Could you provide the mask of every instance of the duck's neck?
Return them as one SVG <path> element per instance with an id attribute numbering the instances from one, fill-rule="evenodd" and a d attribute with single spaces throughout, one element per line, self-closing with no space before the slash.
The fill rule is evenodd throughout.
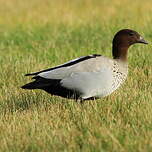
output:
<path id="1" fill-rule="evenodd" d="M 113 45 L 112 50 L 112 54 L 114 59 L 117 59 L 122 61 L 127 62 L 127 54 L 129 46 L 127 45 Z"/>

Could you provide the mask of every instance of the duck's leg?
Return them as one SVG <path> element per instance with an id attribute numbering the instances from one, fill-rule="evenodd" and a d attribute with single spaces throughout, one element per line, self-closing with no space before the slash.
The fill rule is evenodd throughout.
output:
<path id="1" fill-rule="evenodd" d="M 84 103 L 84 99 L 82 98 L 77 98 L 74 100 L 78 103 L 83 104 Z"/>
<path id="2" fill-rule="evenodd" d="M 81 98 L 80 101 L 81 104 L 84 104 L 85 100 Z"/>

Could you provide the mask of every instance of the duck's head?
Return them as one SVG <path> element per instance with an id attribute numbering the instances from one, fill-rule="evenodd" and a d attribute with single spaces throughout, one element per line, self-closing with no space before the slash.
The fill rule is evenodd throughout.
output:
<path id="1" fill-rule="evenodd" d="M 140 34 L 133 30 L 129 29 L 124 29 L 122 30 L 121 30 L 115 34 L 113 41 L 113 43 L 116 43 L 118 45 L 122 45 L 126 46 L 125 45 L 129 46 L 133 44 L 138 43 L 148 44 Z"/>
<path id="2" fill-rule="evenodd" d="M 116 59 L 122 59 L 126 60 L 127 58 L 127 51 L 130 46 L 134 44 L 139 43 L 147 44 L 149 43 L 145 40 L 144 39 L 139 33 L 133 30 L 129 29 L 123 29 L 119 31 L 115 34 L 115 35 L 113 39 L 113 57 Z"/>

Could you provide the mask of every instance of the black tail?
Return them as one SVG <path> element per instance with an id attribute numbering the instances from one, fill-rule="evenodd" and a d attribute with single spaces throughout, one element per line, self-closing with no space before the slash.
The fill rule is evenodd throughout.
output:
<path id="1" fill-rule="evenodd" d="M 42 86 L 43 85 L 35 81 L 33 82 L 31 82 L 22 86 L 21 88 L 24 89 L 40 89 Z"/>
<path id="2" fill-rule="evenodd" d="M 24 89 L 41 89 L 51 86 L 57 86 L 60 82 L 62 80 L 56 79 L 47 79 L 37 76 L 32 78 L 36 80 L 34 81 L 29 83 L 22 86 L 21 88 Z"/>

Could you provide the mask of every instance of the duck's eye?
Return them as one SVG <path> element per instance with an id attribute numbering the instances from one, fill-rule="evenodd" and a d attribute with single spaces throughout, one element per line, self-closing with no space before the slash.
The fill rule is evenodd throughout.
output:
<path id="1" fill-rule="evenodd" d="M 135 34 L 132 32 L 130 32 L 129 35 L 132 36 Z"/>

